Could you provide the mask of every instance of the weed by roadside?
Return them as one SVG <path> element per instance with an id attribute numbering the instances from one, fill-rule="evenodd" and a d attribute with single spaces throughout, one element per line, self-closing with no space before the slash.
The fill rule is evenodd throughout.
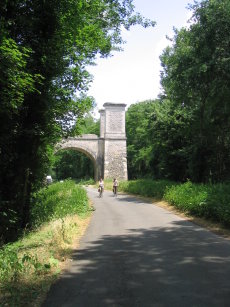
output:
<path id="1" fill-rule="evenodd" d="M 45 222 L 61 218 L 71 214 L 76 214 L 81 215 L 86 213 L 89 208 L 88 203 L 88 198 L 85 190 L 80 186 L 75 184 L 75 182 L 71 180 L 65 180 L 67 181 L 55 183 L 51 185 L 46 188 L 42 189 L 34 195 L 34 200 L 33 205 L 31 209 L 31 216 L 30 218 L 32 227 L 35 227 Z"/>
<path id="2" fill-rule="evenodd" d="M 86 191 L 71 181 L 53 184 L 39 192 L 35 197 L 31 215 L 33 230 L 25 234 L 23 238 L 13 243 L 7 244 L 0 249 L 0 306 L 40 306 L 42 299 L 52 283 L 57 277 L 61 269 L 70 255 L 76 240 L 80 238 L 84 232 L 88 224 L 90 216 L 90 209 Z"/>
<path id="3" fill-rule="evenodd" d="M 71 254 L 74 240 L 82 235 L 86 228 L 89 221 L 89 216 L 86 218 L 81 218 L 76 215 L 67 217 L 58 220 L 52 221 L 42 226 L 34 232 L 30 233 L 20 240 L 12 244 L 6 245 L 0 252 L 0 288 L 1 292 L 0 299 L 0 306 L 31 306 L 32 301 L 34 306 L 39 306 L 40 300 L 48 290 L 53 281 L 56 279 L 63 265 Z"/>
<path id="4" fill-rule="evenodd" d="M 140 195 L 147 197 L 152 197 L 160 199 L 162 198 L 165 192 L 167 187 L 172 187 L 170 186 L 176 185 L 176 183 L 168 180 L 161 180 L 141 179 L 137 179 L 139 180 L 121 181 L 119 182 L 119 186 L 118 190 L 121 191 L 133 194 Z M 111 180 L 106 179 L 105 182 L 105 189 L 113 190 L 112 189 L 113 185 L 113 181 Z"/>
<path id="5" fill-rule="evenodd" d="M 228 227 L 230 227 L 230 183 L 208 184 L 194 184 L 189 181 L 185 183 L 167 188 L 164 194 L 164 199 L 170 204 L 174 206 L 182 211 L 186 212 L 195 216 L 208 218 L 214 221 L 219 222 Z"/>

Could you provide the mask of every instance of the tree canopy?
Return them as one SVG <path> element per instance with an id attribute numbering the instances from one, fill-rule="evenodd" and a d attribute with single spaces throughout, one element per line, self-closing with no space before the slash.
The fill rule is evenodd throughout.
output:
<path id="1" fill-rule="evenodd" d="M 71 134 L 79 133 L 78 124 L 73 125 L 73 121 L 78 122 L 83 115 L 91 109 L 94 100 L 86 95 L 91 77 L 87 71 L 86 66 L 92 64 L 99 53 L 103 58 L 109 55 L 113 49 L 120 50 L 123 43 L 121 35 L 122 28 L 129 29 L 131 25 L 154 26 L 154 22 L 146 19 L 136 12 L 132 0 L 62 0 L 58 1 L 50 0 L 18 0 L 12 1 L 2 0 L 0 8 L 0 101 L 1 105 L 0 112 L 0 194 L 1 210 L 4 214 L 5 220 L 9 210 L 13 211 L 17 217 L 17 227 L 23 226 L 28 222 L 31 197 L 31 193 L 40 187 L 45 174 L 49 167 L 49 159 L 52 147 L 60 137 L 66 137 Z"/>
<path id="2" fill-rule="evenodd" d="M 158 101 L 143 102 L 129 107 L 127 114 L 128 154 L 129 174 L 131 178 L 141 176 L 151 176 L 157 178 L 168 178 L 183 181 L 189 179 L 196 182 L 220 182 L 230 179 L 230 99 L 230 2 L 226 0 L 205 0 L 190 6 L 193 13 L 189 26 L 178 30 L 174 29 L 174 36 L 171 40 L 171 46 L 167 47 L 161 56 L 162 69 L 161 78 L 163 92 Z"/>
<path id="3" fill-rule="evenodd" d="M 173 46 L 166 49 L 161 58 L 163 67 L 162 78 L 162 84 L 164 88 L 166 97 L 175 104 L 176 109 L 183 108 L 185 112 L 190 113 L 190 120 L 188 124 L 192 133 L 190 140 L 190 163 L 189 167 L 193 170 L 192 178 L 197 181 L 203 181 L 211 179 L 218 180 L 223 180 L 229 177 L 229 168 L 230 142 L 228 133 L 230 126 L 230 106 L 229 102 L 230 88 L 230 39 L 228 33 L 230 29 L 230 5 L 229 1 L 223 0 L 208 0 L 190 7 L 193 11 L 192 23 L 188 29 L 184 28 L 179 31 L 175 31 L 175 35 L 173 39 Z"/>

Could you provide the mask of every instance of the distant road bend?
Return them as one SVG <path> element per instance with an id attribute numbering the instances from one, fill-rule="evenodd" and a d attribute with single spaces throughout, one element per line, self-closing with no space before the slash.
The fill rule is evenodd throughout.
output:
<path id="1" fill-rule="evenodd" d="M 119 195 L 116 199 L 110 191 L 105 191 L 103 198 L 99 198 L 96 189 L 87 188 L 88 194 L 94 204 L 95 209 L 90 225 L 80 243 L 80 248 L 74 252 L 71 266 L 52 287 L 43 306 L 50 306 L 101 307 L 105 306 L 142 307 L 148 306 L 159 307 L 202 307 L 208 307 L 212 306 L 221 307 L 230 306 L 230 241 L 214 234 L 161 208 L 147 202 L 128 195 Z"/>

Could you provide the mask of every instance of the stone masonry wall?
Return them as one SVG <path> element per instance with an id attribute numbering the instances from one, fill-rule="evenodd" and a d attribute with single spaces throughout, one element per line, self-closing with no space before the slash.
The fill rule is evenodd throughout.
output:
<path id="1" fill-rule="evenodd" d="M 120 140 L 108 139 L 110 140 L 105 139 L 104 150 L 105 159 L 104 164 L 104 178 L 116 178 L 122 180 L 127 180 L 127 167 L 126 146 L 126 140 L 122 139 Z"/>
<path id="2" fill-rule="evenodd" d="M 95 161 L 97 160 L 98 152 L 98 137 L 95 135 L 83 135 L 80 137 L 76 137 L 68 138 L 67 140 L 63 140 L 62 142 L 58 144 L 58 148 L 61 149 L 78 149 L 83 152 L 92 159 L 92 157 Z"/>
<path id="3" fill-rule="evenodd" d="M 74 149 L 78 151 L 82 152 L 86 155 L 93 161 L 94 167 L 94 174 L 95 180 L 99 180 L 97 179 L 102 175 L 103 169 L 103 157 L 101 157 L 102 153 L 99 149 L 99 140 L 98 136 L 89 134 L 87 135 L 83 135 L 80 137 L 74 137 L 64 140 L 58 144 L 57 144 L 56 148 L 57 150 L 66 149 Z"/>
<path id="4" fill-rule="evenodd" d="M 127 160 L 126 143 L 125 120 L 125 104 L 106 103 L 104 104 L 105 112 L 105 129 L 104 152 L 104 178 L 116 178 L 124 180 L 127 180 Z"/>
<path id="5" fill-rule="evenodd" d="M 116 178 L 121 180 L 127 180 L 127 156 L 126 143 L 125 120 L 125 104 L 105 103 L 104 106 L 105 109 L 100 111 L 100 137 L 91 134 L 83 135 L 80 137 L 75 137 L 64 140 L 57 145 L 57 150 L 64 149 L 75 149 L 84 153 L 89 157 L 90 157 L 94 164 L 94 170 L 95 180 L 97 180 L 101 177 L 108 178 Z"/>

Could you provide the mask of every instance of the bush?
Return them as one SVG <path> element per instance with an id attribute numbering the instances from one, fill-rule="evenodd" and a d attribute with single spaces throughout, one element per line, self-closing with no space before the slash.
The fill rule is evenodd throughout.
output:
<path id="1" fill-rule="evenodd" d="M 201 216 L 205 214 L 205 206 L 208 194 L 207 187 L 203 185 L 194 184 L 189 181 L 188 182 L 168 188 L 164 194 L 164 199 L 172 205 L 173 205 L 183 211 L 186 211 L 196 215 Z"/>
<path id="2" fill-rule="evenodd" d="M 80 236 L 83 232 L 87 224 L 84 218 L 88 216 L 88 200 L 86 192 L 82 187 L 78 186 L 72 181 L 68 180 L 63 182 L 53 184 L 41 190 L 34 195 L 33 204 L 31 211 L 31 222 L 32 226 L 38 226 L 45 222 L 49 222 L 29 232 L 25 232 L 21 239 L 3 246 L 0 249 L 0 306 L 22 306 L 26 304 L 30 301 L 31 305 L 35 306 L 34 302 L 42 296 L 48 290 L 51 283 L 60 271 L 61 266 L 60 264 L 71 251 L 73 239 Z"/>
<path id="3" fill-rule="evenodd" d="M 177 183 L 167 180 L 159 180 L 143 179 L 139 179 L 141 180 L 124 181 L 120 183 L 120 189 L 124 191 L 129 193 L 142 195 L 148 197 L 153 197 L 158 199 L 162 198 L 167 188 L 172 186 L 176 184 Z"/>
<path id="4" fill-rule="evenodd" d="M 32 226 L 37 226 L 54 219 L 62 218 L 68 215 L 75 214 L 82 214 L 88 211 L 88 198 L 85 190 L 81 187 L 75 184 L 74 181 L 67 180 L 62 182 L 56 183 L 42 189 L 34 195 L 34 199 L 33 204 L 31 210 L 31 222 Z"/>
<path id="5" fill-rule="evenodd" d="M 210 218 L 226 225 L 230 226 L 230 183 L 211 185 L 213 184 L 195 184 L 188 181 L 183 184 L 172 186 L 166 190 L 164 195 L 164 199 L 169 203 L 183 211 L 184 211 L 196 216 Z"/>
<path id="6" fill-rule="evenodd" d="M 76 184 L 81 185 L 94 185 L 95 184 L 95 180 L 91 178 L 87 179 L 83 179 L 75 180 Z"/>
<path id="7" fill-rule="evenodd" d="M 63 261 L 68 258 L 72 250 L 72 245 L 73 241 L 80 238 L 87 226 L 87 219 L 75 215 L 71 215 L 64 218 L 47 223 L 33 231 L 26 233 L 20 240 L 3 246 L 0 250 L 0 306 L 39 306 L 42 299 L 49 289 L 52 283 L 58 276 L 63 266 Z M 89 217 L 88 214 L 83 217 Z"/>
<path id="8" fill-rule="evenodd" d="M 158 180 L 144 179 L 140 179 L 138 180 L 124 181 L 120 181 L 119 184 L 119 190 L 122 191 L 129 193 L 136 194 L 148 197 L 153 197 L 158 199 L 162 198 L 166 190 L 166 188 L 176 184 L 177 183 L 167 180 Z M 105 180 L 105 188 L 107 189 L 111 189 L 112 191 L 113 182 L 112 180 Z"/>

